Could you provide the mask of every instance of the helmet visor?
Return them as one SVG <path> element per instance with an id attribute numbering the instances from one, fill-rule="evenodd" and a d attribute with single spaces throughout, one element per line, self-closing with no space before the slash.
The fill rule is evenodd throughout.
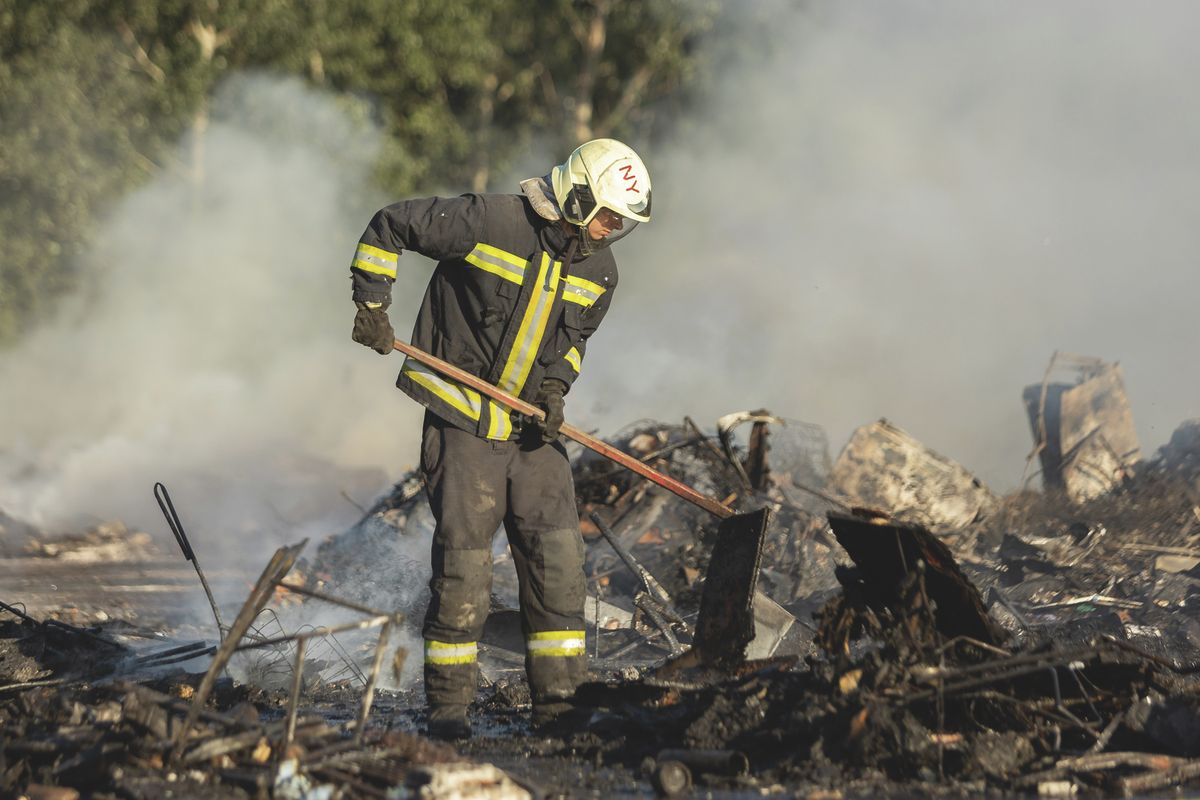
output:
<path id="1" fill-rule="evenodd" d="M 587 225 L 583 226 L 584 240 L 584 252 L 588 253 L 605 248 L 628 235 L 634 229 L 638 226 L 639 222 L 617 213 L 605 207 L 600 207 Z"/>

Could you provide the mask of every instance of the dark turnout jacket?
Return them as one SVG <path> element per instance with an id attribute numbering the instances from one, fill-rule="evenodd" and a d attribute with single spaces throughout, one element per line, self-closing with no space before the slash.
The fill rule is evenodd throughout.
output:
<path id="1" fill-rule="evenodd" d="M 617 283 L 617 267 L 609 249 L 586 258 L 575 256 L 566 265 L 568 238 L 559 226 L 540 217 L 523 195 L 466 195 L 454 198 L 428 198 L 400 202 L 379 210 L 360 239 L 351 269 L 354 301 L 389 303 L 399 255 L 408 249 L 439 261 L 427 288 L 412 335 L 412 344 L 530 402 L 545 378 L 557 378 L 569 387 L 579 372 L 587 341 L 603 320 Z M 510 409 L 410 359 L 405 359 L 396 386 L 436 414 L 459 428 L 489 439 L 506 440 L 517 436 Z"/>

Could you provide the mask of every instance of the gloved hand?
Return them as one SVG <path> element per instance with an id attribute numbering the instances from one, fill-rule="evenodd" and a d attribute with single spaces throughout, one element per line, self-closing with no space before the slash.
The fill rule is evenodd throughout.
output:
<path id="1" fill-rule="evenodd" d="M 386 355 L 392 352 L 394 348 L 395 335 L 387 313 L 388 304 L 356 302 L 358 310 L 355 316 L 352 333 L 352 340 L 373 349 L 380 354 Z"/>
<path id="2" fill-rule="evenodd" d="M 540 407 L 546 414 L 545 419 L 539 423 L 542 440 L 547 443 L 555 441 L 558 437 L 560 429 L 564 421 L 564 409 L 565 405 L 564 396 L 568 387 L 564 382 L 555 378 L 546 378 L 542 382 L 534 399 L 534 404 Z"/>

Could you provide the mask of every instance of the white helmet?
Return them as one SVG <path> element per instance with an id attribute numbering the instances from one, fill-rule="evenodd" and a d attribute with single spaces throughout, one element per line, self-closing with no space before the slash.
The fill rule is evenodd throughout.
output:
<path id="1" fill-rule="evenodd" d="M 649 173 L 638 155 L 627 145 L 612 139 L 596 139 L 579 146 L 564 163 L 551 170 L 551 182 L 554 195 L 566 221 L 579 229 L 581 249 L 585 255 L 626 235 L 640 222 L 649 222 L 651 207 L 651 186 Z M 585 230 L 601 209 L 607 209 L 622 217 L 620 227 L 602 240 L 593 240 Z"/>

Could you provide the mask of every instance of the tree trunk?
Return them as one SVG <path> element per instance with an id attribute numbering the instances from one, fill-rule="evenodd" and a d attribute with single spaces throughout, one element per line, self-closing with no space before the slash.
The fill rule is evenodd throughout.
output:
<path id="1" fill-rule="evenodd" d="M 606 19 L 611 7 L 610 0 L 594 0 L 594 14 L 577 32 L 582 51 L 581 64 L 577 82 L 577 88 L 571 122 L 573 138 L 577 144 L 594 138 L 593 124 L 594 106 L 594 95 L 600 59 L 604 51 L 607 30 Z"/>
<path id="2" fill-rule="evenodd" d="M 196 187 L 202 186 L 204 181 L 205 153 L 205 138 L 209 122 L 209 106 L 207 96 L 201 101 L 193 117 L 192 130 L 192 162 L 190 171 Z M 201 60 L 206 64 L 211 64 L 215 56 L 216 50 L 228 42 L 230 37 L 230 31 L 217 31 L 215 25 L 208 25 L 194 19 L 188 28 L 199 46 Z"/>
<path id="3" fill-rule="evenodd" d="M 472 180 L 472 191 L 481 193 L 487 190 L 490 173 L 492 139 L 491 132 L 495 112 L 496 96 L 499 80 L 495 73 L 490 73 L 485 78 L 479 94 L 478 111 L 478 122 L 474 160 L 475 168 Z"/>

